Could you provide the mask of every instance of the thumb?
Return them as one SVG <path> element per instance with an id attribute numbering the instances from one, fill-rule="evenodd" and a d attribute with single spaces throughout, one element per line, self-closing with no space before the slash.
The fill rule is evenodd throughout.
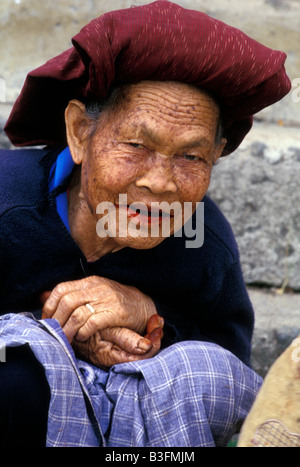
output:
<path id="1" fill-rule="evenodd" d="M 164 325 L 164 320 L 161 316 L 157 314 L 153 314 L 149 319 L 147 324 L 147 328 L 146 330 L 147 334 L 149 334 L 156 329 L 159 328 L 163 329 Z"/>
<path id="2" fill-rule="evenodd" d="M 101 337 L 102 340 L 111 342 L 115 344 L 119 347 L 126 352 L 131 354 L 142 355 L 147 352 L 151 349 L 153 345 L 152 341 L 127 328 L 123 327 L 113 327 L 111 328 L 106 328 L 100 331 Z"/>

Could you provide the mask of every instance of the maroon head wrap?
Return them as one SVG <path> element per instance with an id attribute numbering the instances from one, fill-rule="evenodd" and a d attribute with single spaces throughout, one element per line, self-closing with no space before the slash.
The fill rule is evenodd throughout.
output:
<path id="1" fill-rule="evenodd" d="M 104 98 L 112 88 L 121 84 L 138 82 L 143 80 L 178 81 L 196 85 L 213 93 L 220 102 L 223 112 L 224 135 L 228 142 L 222 155 L 227 155 L 237 148 L 251 127 L 254 114 L 284 97 L 290 89 L 291 84 L 284 67 L 286 56 L 283 52 L 272 50 L 253 40 L 237 29 L 229 26 L 200 12 L 186 9 L 167 1 L 157 1 L 150 4 L 107 13 L 92 21 L 79 32 L 72 40 L 73 47 L 28 74 L 20 95 L 16 101 L 4 130 L 15 146 L 38 145 L 56 145 L 65 143 L 64 111 L 70 99 Z"/>

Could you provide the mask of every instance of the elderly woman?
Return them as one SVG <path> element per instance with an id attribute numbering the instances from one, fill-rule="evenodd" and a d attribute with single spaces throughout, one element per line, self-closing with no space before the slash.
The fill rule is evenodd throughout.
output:
<path id="1" fill-rule="evenodd" d="M 16 146 L 46 146 L 1 152 L 0 212 L 1 298 L 0 339 L 5 344 L 6 362 L 0 366 L 0 444 L 10 446 L 18 442 L 32 446 L 224 446 L 249 412 L 261 382 L 250 366 L 251 337 L 253 329 L 253 312 L 242 277 L 237 247 L 229 225 L 213 202 L 206 195 L 213 166 L 219 158 L 235 150 L 251 127 L 253 114 L 283 97 L 291 87 L 284 69 L 285 54 L 262 46 L 239 31 L 196 11 L 187 10 L 169 2 L 159 1 L 148 5 L 107 13 L 88 24 L 73 40 L 73 47 L 29 74 L 6 126 L 6 132 Z M 204 242 L 192 244 L 190 232 L 197 236 L 204 230 Z M 183 228 L 191 222 L 189 233 Z M 200 214 L 204 204 L 204 221 Z M 167 234 L 163 228 L 168 220 Z"/>

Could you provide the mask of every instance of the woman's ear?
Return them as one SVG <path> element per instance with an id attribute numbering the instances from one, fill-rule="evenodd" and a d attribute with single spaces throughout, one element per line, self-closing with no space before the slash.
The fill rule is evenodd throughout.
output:
<path id="1" fill-rule="evenodd" d="M 79 165 L 82 161 L 84 155 L 89 133 L 90 121 L 86 114 L 85 105 L 80 101 L 75 99 L 70 101 L 65 111 L 65 119 L 67 140 L 74 163 Z"/>

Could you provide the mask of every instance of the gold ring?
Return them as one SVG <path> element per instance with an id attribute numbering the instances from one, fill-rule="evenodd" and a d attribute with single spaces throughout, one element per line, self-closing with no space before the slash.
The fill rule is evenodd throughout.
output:
<path id="1" fill-rule="evenodd" d="M 84 306 L 86 306 L 88 308 L 91 313 L 95 313 L 95 311 L 93 307 L 88 303 Z"/>

